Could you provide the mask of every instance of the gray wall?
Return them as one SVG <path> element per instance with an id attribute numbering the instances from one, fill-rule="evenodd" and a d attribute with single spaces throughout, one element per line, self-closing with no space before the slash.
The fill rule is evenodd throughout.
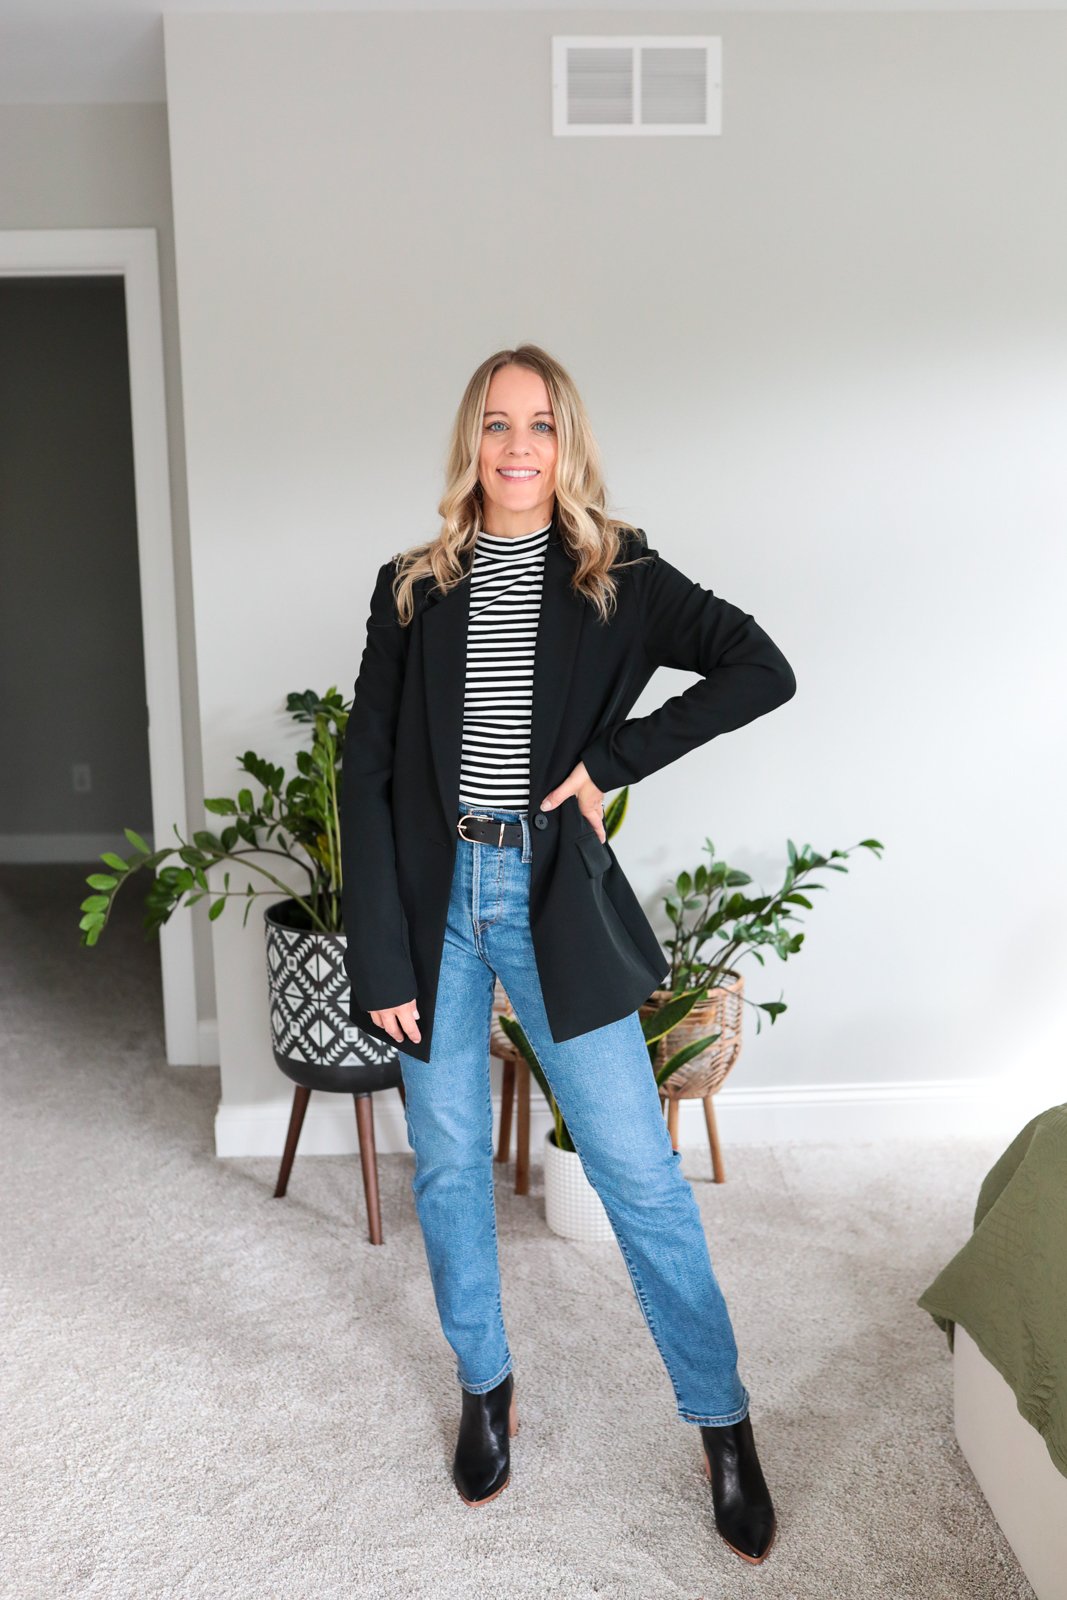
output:
<path id="1" fill-rule="evenodd" d="M 237 788 L 233 753 L 250 745 L 290 764 L 299 743 L 280 711 L 290 687 L 352 683 L 362 647 L 371 577 L 386 554 L 433 531 L 447 426 L 469 371 L 494 347 L 532 337 L 563 358 L 582 387 L 602 443 L 614 505 L 680 567 L 755 614 L 794 662 L 800 689 L 786 708 L 652 776 L 636 790 L 618 854 L 654 916 L 666 874 L 699 860 L 703 837 L 768 886 L 779 883 L 788 836 L 829 850 L 875 834 L 888 848 L 882 863 L 861 854 L 816 902 L 800 958 L 745 967 L 753 999 L 787 998 L 788 1015 L 745 1046 L 746 1084 L 839 1084 L 1032 1074 L 1062 1057 L 1060 873 L 1055 861 L 1062 801 L 1064 417 L 1067 412 L 1067 215 L 1057 201 L 1067 119 L 1062 77 L 1067 21 L 1060 15 L 805 14 L 658 12 L 166 16 L 165 35 L 206 793 Z M 551 32 L 720 32 L 725 45 L 722 138 L 552 139 L 549 90 Z M 281 1098 L 267 1038 L 262 941 L 227 914 L 214 927 L 224 1101 Z M 648 708 L 688 680 L 664 672 L 642 698 Z"/>
<path id="2" fill-rule="evenodd" d="M 162 104 L 87 105 L 28 105 L 0 104 L 0 229 L 153 227 L 157 232 L 159 252 L 184 743 L 190 817 L 200 815 L 203 797 L 194 623 L 192 610 L 167 118 Z M 94 729 L 87 749 L 84 726 L 75 727 L 69 698 L 43 713 L 32 681 L 18 676 L 4 687 L 5 715 L 10 727 L 32 726 L 35 717 L 45 722 L 48 758 L 57 757 L 57 773 L 22 747 L 21 738 L 5 734 L 5 798 L 16 788 L 17 815 L 30 819 L 30 830 L 18 825 L 16 843 L 22 851 L 24 833 L 44 824 L 67 834 L 68 758 L 89 761 L 101 778 L 110 765 L 114 780 L 97 788 L 101 810 L 93 820 L 111 833 L 145 804 L 140 786 L 140 745 L 121 770 L 104 707 L 117 694 L 130 694 L 131 637 L 120 632 L 110 653 L 95 645 L 95 669 L 101 684 L 89 715 Z M 78 658 L 72 655 L 67 624 L 77 605 L 57 606 L 61 583 L 34 610 L 37 647 L 51 652 L 51 671 L 69 683 Z M 100 552 L 85 548 L 86 533 L 105 541 L 109 560 L 115 552 L 117 532 L 81 515 L 77 524 L 53 517 L 55 540 L 83 549 L 93 583 L 100 570 Z M 198 1010 L 204 1022 L 215 1016 L 214 979 L 206 909 L 194 908 Z M 18 601 L 19 578 L 37 559 L 33 551 L 5 549 L 4 564 L 13 563 Z M 144 715 L 128 704 L 130 727 Z M 72 684 L 77 694 L 85 694 L 85 682 Z M 13 832 L 5 819 L 0 832 Z M 128 571 L 119 583 L 133 582 Z"/>
<path id="3" fill-rule="evenodd" d="M 151 810 L 124 289 L 120 278 L 0 278 L 0 737 L 17 780 L 0 784 L 0 852 L 5 839 L 40 840 L 40 855 L 55 860 L 49 841 L 85 842 L 80 860 L 93 863 L 95 835 L 115 835 L 124 824 L 141 831 L 151 826 Z M 74 790 L 73 764 L 89 767 L 91 788 Z"/>

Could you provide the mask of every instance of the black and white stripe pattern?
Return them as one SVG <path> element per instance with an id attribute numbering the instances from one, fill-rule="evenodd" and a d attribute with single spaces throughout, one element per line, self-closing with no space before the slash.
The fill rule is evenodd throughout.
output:
<path id="1" fill-rule="evenodd" d="M 535 643 L 550 523 L 534 533 L 511 538 L 478 531 L 472 563 L 459 798 L 464 805 L 526 810 L 529 804 L 529 761 Z"/>

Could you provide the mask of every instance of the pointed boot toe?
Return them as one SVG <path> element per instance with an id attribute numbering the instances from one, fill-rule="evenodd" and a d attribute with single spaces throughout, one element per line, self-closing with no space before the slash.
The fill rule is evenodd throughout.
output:
<path id="1" fill-rule="evenodd" d="M 746 1561 L 757 1565 L 768 1555 L 776 1533 L 775 1512 L 755 1447 L 750 1416 L 737 1423 L 721 1426 L 700 1426 L 704 1450 L 704 1470 L 711 1484 L 716 1529 L 727 1545 Z"/>
<path id="2" fill-rule="evenodd" d="M 510 1439 L 518 1432 L 518 1418 L 515 1399 L 513 1374 L 509 1372 L 497 1387 L 478 1395 L 461 1388 L 462 1411 L 453 1465 L 453 1478 L 461 1498 L 469 1505 L 480 1505 L 493 1498 L 506 1487 L 510 1476 Z"/>

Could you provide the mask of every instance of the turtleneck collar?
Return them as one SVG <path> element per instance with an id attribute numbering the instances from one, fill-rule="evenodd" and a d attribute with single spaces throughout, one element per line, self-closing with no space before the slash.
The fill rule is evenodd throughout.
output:
<path id="1" fill-rule="evenodd" d="M 543 544 L 547 544 L 548 536 L 552 525 L 551 521 L 542 528 L 528 534 L 515 536 L 493 535 L 483 529 L 479 529 L 476 538 L 476 546 L 485 553 L 504 558 L 528 555 L 534 552 Z"/>

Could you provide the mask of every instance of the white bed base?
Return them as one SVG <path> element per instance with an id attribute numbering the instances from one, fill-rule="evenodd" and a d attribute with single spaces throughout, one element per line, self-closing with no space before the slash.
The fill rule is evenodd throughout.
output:
<path id="1" fill-rule="evenodd" d="M 959 1446 L 1039 1600 L 1067 1600 L 1067 1478 L 1054 1466 L 1042 1436 L 1019 1412 L 1013 1390 L 958 1321 L 954 1333 L 954 1423 Z"/>

